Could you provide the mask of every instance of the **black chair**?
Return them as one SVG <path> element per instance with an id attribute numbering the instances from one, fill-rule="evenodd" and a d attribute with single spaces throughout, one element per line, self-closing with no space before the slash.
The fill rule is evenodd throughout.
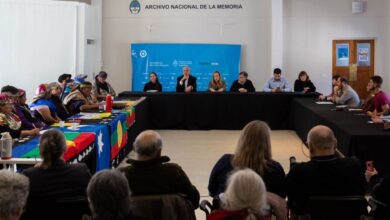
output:
<path id="1" fill-rule="evenodd" d="M 168 194 L 164 195 L 158 195 L 140 196 L 136 196 L 132 197 L 133 203 L 133 214 L 142 218 L 153 220 L 184 220 L 182 219 L 190 220 L 194 220 L 196 219 L 194 210 L 193 206 L 189 200 L 187 200 L 185 195 L 179 194 Z"/>
<path id="2" fill-rule="evenodd" d="M 21 217 L 21 219 L 34 219 L 47 220 L 45 219 L 68 220 L 70 219 L 75 220 L 81 220 L 84 215 L 91 215 L 87 198 L 84 196 L 78 196 L 74 197 L 59 198 L 55 200 L 47 201 L 33 201 L 26 207 L 26 211 Z"/>
<path id="3" fill-rule="evenodd" d="M 363 217 L 368 217 L 368 207 L 369 205 L 366 199 L 362 196 L 322 196 L 320 197 L 313 197 L 309 198 L 308 203 L 308 213 L 311 220 L 327 220 L 331 219 L 350 220 L 359 220 Z"/>

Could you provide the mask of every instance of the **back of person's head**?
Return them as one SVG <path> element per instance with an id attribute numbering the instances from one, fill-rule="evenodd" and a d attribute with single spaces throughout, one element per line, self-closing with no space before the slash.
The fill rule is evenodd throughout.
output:
<path id="1" fill-rule="evenodd" d="M 339 78 L 340 82 L 346 84 L 348 84 L 348 79 L 346 77 L 342 76 L 340 77 Z"/>
<path id="2" fill-rule="evenodd" d="M 5 170 L 0 170 L 0 218 L 5 220 L 18 219 L 21 215 L 25 206 L 29 192 L 29 179 L 24 175 Z"/>
<path id="3" fill-rule="evenodd" d="M 136 138 L 134 142 L 134 149 L 135 151 L 139 156 L 146 157 L 150 158 L 157 157 L 160 155 L 162 147 L 162 141 L 161 136 L 156 132 L 151 130 L 148 130 L 141 132 Z"/>
<path id="4" fill-rule="evenodd" d="M 39 150 L 40 148 L 40 154 L 43 161 L 42 162 L 42 167 L 47 168 L 51 167 L 53 164 L 63 159 L 63 156 L 67 149 L 65 136 L 64 135 L 61 131 L 55 129 L 51 129 L 42 134 L 42 135 L 40 139 Z"/>
<path id="5" fill-rule="evenodd" d="M 246 71 L 242 71 L 238 74 L 241 75 L 245 76 L 244 77 L 248 78 L 248 73 Z"/>
<path id="6" fill-rule="evenodd" d="M 307 142 L 310 148 L 321 150 L 331 150 L 335 147 L 336 143 L 336 139 L 332 130 L 328 127 L 321 125 L 320 125 L 313 127 L 309 132 L 307 138 Z"/>
<path id="7" fill-rule="evenodd" d="M 131 209 L 131 192 L 127 180 L 123 174 L 116 170 L 104 170 L 95 174 L 91 179 L 88 185 L 87 190 L 87 195 L 90 202 L 90 205 L 94 220 L 124 220 L 130 215 Z"/>
<path id="8" fill-rule="evenodd" d="M 270 129 L 268 125 L 262 121 L 256 120 L 247 124 L 242 131 L 236 148 L 232 163 L 234 167 L 239 168 L 250 168 L 255 171 L 261 175 L 263 175 L 266 167 L 266 160 L 271 160 L 272 158 L 271 150 Z"/>
<path id="9" fill-rule="evenodd" d="M 379 88 L 382 86 L 383 81 L 382 77 L 381 77 L 377 75 L 373 76 L 370 78 L 375 85 L 376 83 L 376 87 Z"/>
<path id="10" fill-rule="evenodd" d="M 279 68 L 275 68 L 273 72 L 275 74 L 282 74 L 282 70 Z"/>
<path id="11" fill-rule="evenodd" d="M 10 93 L 8 94 L 13 95 L 17 94 L 18 90 L 19 89 L 15 87 L 10 85 L 5 85 L 7 86 L 3 86 L 1 89 L 1 93 Z"/>
<path id="12" fill-rule="evenodd" d="M 266 207 L 266 188 L 264 183 L 261 177 L 256 173 L 250 169 L 244 169 L 236 172 L 231 175 L 228 180 L 226 189 L 222 198 L 222 205 L 223 209 L 233 211 L 244 210 L 248 212 L 247 220 L 257 219 L 257 217 L 262 215 L 264 210 Z"/>

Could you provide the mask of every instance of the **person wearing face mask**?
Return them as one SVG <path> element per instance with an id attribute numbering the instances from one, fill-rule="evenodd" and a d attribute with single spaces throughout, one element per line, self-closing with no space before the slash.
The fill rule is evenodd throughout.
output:
<path id="1" fill-rule="evenodd" d="M 197 91 L 197 87 L 196 83 L 197 79 L 196 77 L 190 75 L 190 69 L 188 66 L 184 66 L 186 67 L 183 67 L 183 75 L 178 77 L 177 80 L 176 92 L 187 92 L 185 93 L 195 92 Z"/>
<path id="2" fill-rule="evenodd" d="M 255 88 L 253 85 L 252 81 L 248 80 L 248 73 L 244 71 L 243 71 L 239 73 L 239 77 L 238 80 L 235 80 L 232 85 L 230 89 L 230 92 L 238 92 L 242 93 L 251 92 L 255 92 Z"/>
<path id="3" fill-rule="evenodd" d="M 159 81 L 157 74 L 155 72 L 151 72 L 149 76 L 150 80 L 149 82 L 144 85 L 144 87 L 143 91 L 146 92 L 162 92 L 162 86 L 160 82 Z"/>

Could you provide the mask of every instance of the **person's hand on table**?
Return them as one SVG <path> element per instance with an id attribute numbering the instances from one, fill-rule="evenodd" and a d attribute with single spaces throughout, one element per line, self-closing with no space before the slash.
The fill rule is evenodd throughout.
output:
<path id="1" fill-rule="evenodd" d="M 377 116 L 373 115 L 375 116 L 372 116 L 372 119 L 373 123 L 378 123 L 376 124 L 383 123 L 383 119 L 381 117 Z"/>
<path id="2" fill-rule="evenodd" d="M 311 89 L 309 87 L 304 87 L 304 93 L 306 93 Z"/>
<path id="3" fill-rule="evenodd" d="M 241 88 L 237 90 L 242 93 L 246 93 L 248 91 L 244 88 Z"/>
<path id="4" fill-rule="evenodd" d="M 277 92 L 278 90 L 278 88 L 274 88 L 270 91 L 273 92 Z"/>
<path id="5" fill-rule="evenodd" d="M 185 90 L 185 92 L 191 92 L 193 89 L 193 87 L 191 86 L 187 86 Z"/>
<path id="6" fill-rule="evenodd" d="M 321 94 L 318 98 L 319 100 L 324 101 L 326 98 L 326 96 L 322 95 Z"/>

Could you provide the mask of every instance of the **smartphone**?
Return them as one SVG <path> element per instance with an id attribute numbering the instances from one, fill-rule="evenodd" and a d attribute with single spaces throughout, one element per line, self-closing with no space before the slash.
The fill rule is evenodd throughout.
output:
<path id="1" fill-rule="evenodd" d="M 373 161 L 366 161 L 366 169 L 371 172 L 375 171 L 374 170 L 374 166 Z"/>

